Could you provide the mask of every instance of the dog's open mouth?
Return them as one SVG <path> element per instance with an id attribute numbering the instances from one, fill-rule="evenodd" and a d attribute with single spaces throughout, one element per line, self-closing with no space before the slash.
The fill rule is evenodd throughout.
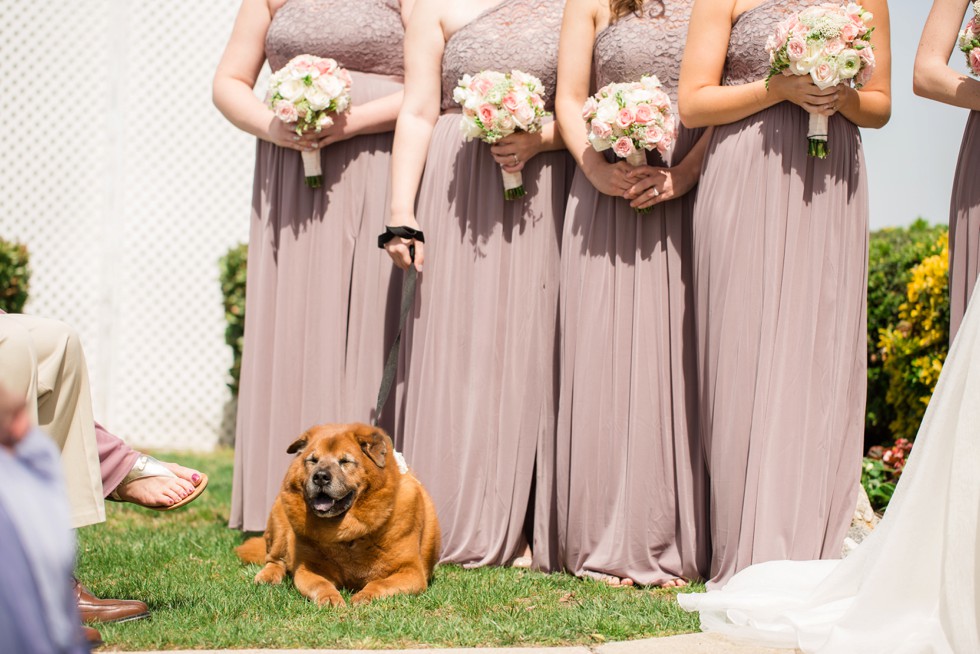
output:
<path id="1" fill-rule="evenodd" d="M 336 517 L 344 513 L 351 507 L 354 497 L 354 490 L 340 498 L 335 499 L 326 493 L 321 491 L 308 500 L 310 507 L 318 517 Z"/>

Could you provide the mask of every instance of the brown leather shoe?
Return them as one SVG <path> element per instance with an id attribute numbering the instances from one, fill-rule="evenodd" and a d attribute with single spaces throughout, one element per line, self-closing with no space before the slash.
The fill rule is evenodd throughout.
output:
<path id="1" fill-rule="evenodd" d="M 76 580 L 74 580 L 74 590 L 77 598 L 79 614 L 83 623 L 111 623 L 128 621 L 143 618 L 149 615 L 148 607 L 144 602 L 137 600 L 101 599 L 94 596 Z"/>
<path id="2" fill-rule="evenodd" d="M 93 628 L 85 625 L 81 625 L 83 636 L 91 648 L 94 649 L 102 646 L 104 643 L 99 632 Z"/>

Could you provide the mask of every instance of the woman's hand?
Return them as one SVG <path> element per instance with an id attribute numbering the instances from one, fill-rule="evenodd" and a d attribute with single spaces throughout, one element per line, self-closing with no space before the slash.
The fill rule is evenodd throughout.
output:
<path id="1" fill-rule="evenodd" d="M 528 160 L 543 150 L 542 131 L 532 133 L 519 131 L 500 140 L 490 147 L 494 160 L 507 172 L 514 173 L 521 171 Z"/>
<path id="2" fill-rule="evenodd" d="M 273 115 L 268 126 L 263 139 L 281 147 L 302 151 L 315 151 L 318 147 L 318 139 L 320 135 L 313 131 L 307 131 L 300 135 L 295 132 L 295 123 L 286 123 Z"/>
<path id="3" fill-rule="evenodd" d="M 647 166 L 640 166 L 632 169 L 631 174 L 634 183 L 627 191 L 625 195 L 626 199 L 631 200 L 630 205 L 633 209 L 643 209 L 682 196 L 691 190 L 698 182 L 698 171 L 691 171 L 681 166 L 670 168 Z"/>
<path id="4" fill-rule="evenodd" d="M 402 270 L 407 270 L 413 261 L 409 248 L 414 244 L 414 264 L 417 271 L 422 272 L 424 260 L 424 242 L 395 236 L 385 244 L 385 249 L 395 265 Z M 420 228 L 415 216 L 410 214 L 398 215 L 393 214 L 389 223 L 390 226 L 406 226 L 419 230 Z"/>
<path id="5" fill-rule="evenodd" d="M 847 95 L 848 87 L 843 84 L 822 89 L 815 84 L 809 75 L 791 75 L 779 74 L 772 77 L 769 82 L 769 91 L 774 94 L 781 100 L 786 100 L 798 105 L 809 113 L 830 116 L 837 112 L 845 102 Z"/>
<path id="6" fill-rule="evenodd" d="M 615 197 L 626 197 L 627 192 L 637 182 L 632 176 L 633 166 L 621 160 L 614 163 L 603 161 L 583 169 L 587 177 L 594 187 L 602 193 Z"/>

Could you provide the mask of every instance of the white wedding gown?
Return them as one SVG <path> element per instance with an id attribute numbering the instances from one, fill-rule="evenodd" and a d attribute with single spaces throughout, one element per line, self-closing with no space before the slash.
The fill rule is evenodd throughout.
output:
<path id="1" fill-rule="evenodd" d="M 723 589 L 706 593 L 678 595 L 680 605 L 690 611 L 700 611 L 702 630 L 725 634 L 735 639 L 775 647 L 796 647 L 807 653 L 980 654 L 978 614 L 980 607 L 980 551 L 978 520 L 980 513 L 980 300 L 969 306 L 921 425 L 912 453 L 884 518 L 872 535 L 845 560 L 777 561 L 754 565 L 736 574 Z"/>

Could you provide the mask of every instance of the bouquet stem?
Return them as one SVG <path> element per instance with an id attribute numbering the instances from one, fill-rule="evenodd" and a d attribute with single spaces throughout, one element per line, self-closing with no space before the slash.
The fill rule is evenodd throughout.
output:
<path id="1" fill-rule="evenodd" d="M 626 157 L 626 160 L 631 166 L 636 167 L 646 165 L 647 162 L 645 150 L 634 150 L 631 154 Z M 640 214 L 645 214 L 650 212 L 654 209 L 652 205 L 647 207 L 633 209 Z"/>
<path id="2" fill-rule="evenodd" d="M 828 117 L 820 114 L 809 114 L 808 139 L 808 155 L 822 159 L 826 158 L 829 152 L 827 144 L 828 136 Z"/>
<path id="3" fill-rule="evenodd" d="M 320 150 L 309 151 L 303 150 L 301 153 L 304 169 L 305 181 L 306 185 L 311 188 L 320 188 L 322 185 L 322 175 L 320 155 Z"/>
<path id="4" fill-rule="evenodd" d="M 523 183 L 521 172 L 514 173 L 510 173 L 501 169 L 504 189 L 504 196 L 506 200 L 514 200 L 524 197 L 526 193 Z"/>

